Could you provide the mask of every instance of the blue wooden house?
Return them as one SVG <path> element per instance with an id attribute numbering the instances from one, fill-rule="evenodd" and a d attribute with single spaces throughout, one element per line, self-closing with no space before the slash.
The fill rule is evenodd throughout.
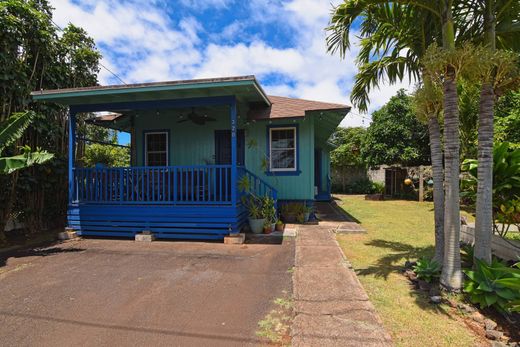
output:
<path id="1" fill-rule="evenodd" d="M 247 212 L 242 204 L 238 183 L 242 176 L 247 176 L 253 189 L 257 194 L 270 196 L 279 200 L 299 200 L 308 202 L 330 199 L 329 138 L 349 110 L 350 106 L 266 95 L 254 76 L 235 77 L 165 82 L 38 91 L 32 93 L 34 100 L 69 106 L 69 188 L 68 225 L 82 235 L 119 236 L 131 237 L 144 230 L 150 230 L 159 238 L 185 238 L 220 239 L 231 232 L 238 232 L 247 221 Z M 94 124 L 131 133 L 131 166 L 118 168 L 92 168 L 76 167 L 75 157 L 76 141 L 76 114 L 85 112 L 92 113 L 102 111 L 101 116 L 95 117 Z"/>

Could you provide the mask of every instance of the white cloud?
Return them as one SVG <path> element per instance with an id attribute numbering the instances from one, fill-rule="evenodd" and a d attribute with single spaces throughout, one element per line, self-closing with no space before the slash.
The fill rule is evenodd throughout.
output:
<path id="1" fill-rule="evenodd" d="M 158 1 L 146 2 L 136 0 L 121 2 L 114 0 L 84 0 L 80 3 L 72 0 L 50 0 L 56 9 L 54 13 L 55 21 L 63 27 L 69 22 L 82 27 L 95 39 L 104 56 L 102 63 L 129 83 L 137 82 L 256 74 L 269 94 L 350 104 L 349 95 L 356 69 L 354 62 L 357 51 L 355 35 L 351 36 L 354 44 L 344 60 L 326 53 L 325 33 L 331 9 L 330 0 L 294 0 L 286 2 L 278 0 L 252 0 L 248 3 L 250 16 L 247 20 L 235 19 L 219 30 L 207 32 L 200 20 L 194 17 L 198 11 L 210 8 L 225 8 L 232 5 L 235 0 L 180 0 L 182 5 L 193 10 L 191 15 L 174 21 L 163 3 Z M 407 82 L 390 87 L 385 84 L 370 93 L 370 111 L 379 108 L 401 87 L 408 87 Z M 260 35 L 261 29 L 267 25 L 292 33 L 283 47 L 276 46 Z M 119 83 L 107 71 L 101 70 L 99 78 L 102 84 Z M 341 125 L 362 125 L 362 117 L 351 115 Z M 239 41 L 244 30 L 258 28 L 258 33 Z M 341 0 L 334 0 L 333 5 Z"/>

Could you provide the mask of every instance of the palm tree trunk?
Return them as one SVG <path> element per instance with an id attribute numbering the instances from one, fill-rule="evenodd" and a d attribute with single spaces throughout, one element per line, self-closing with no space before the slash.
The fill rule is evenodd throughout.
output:
<path id="1" fill-rule="evenodd" d="M 433 179 L 434 220 L 435 222 L 435 252 L 433 260 L 441 264 L 443 263 L 444 251 L 444 187 L 443 158 L 440 127 L 437 116 L 435 115 L 429 117 L 428 122 L 431 156 Z"/>
<path id="2" fill-rule="evenodd" d="M 445 149 L 444 153 L 445 163 L 445 197 L 444 226 L 445 236 L 444 259 L 441 277 L 440 281 L 442 286 L 449 291 L 459 291 L 462 284 L 462 277 L 460 257 L 460 208 L 459 193 L 460 153 L 458 97 L 456 88 L 455 73 L 452 67 L 448 67 L 448 72 L 444 84 L 444 131 Z"/>
<path id="3" fill-rule="evenodd" d="M 492 258 L 491 247 L 491 241 L 493 230 L 493 144 L 494 98 L 494 94 L 493 87 L 490 81 L 484 81 L 481 89 L 478 135 L 478 177 L 476 211 L 475 238 L 475 248 L 474 257 L 490 263 Z M 485 35 L 485 41 L 489 50 L 493 52 L 496 50 L 495 32 L 495 0 L 486 0 L 485 5 L 484 27 Z"/>
<path id="4" fill-rule="evenodd" d="M 494 97 L 493 86 L 489 83 L 484 83 L 482 87 L 480 102 L 478 137 L 478 178 L 476 208 L 475 239 L 475 248 L 474 257 L 491 264 L 491 241 L 493 230 L 492 202 L 493 172 L 493 135 Z"/>

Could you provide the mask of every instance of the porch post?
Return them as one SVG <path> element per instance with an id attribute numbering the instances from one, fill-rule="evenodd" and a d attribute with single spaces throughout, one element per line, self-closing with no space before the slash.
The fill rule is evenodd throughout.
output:
<path id="1" fill-rule="evenodd" d="M 233 98 L 230 104 L 231 130 L 231 192 L 231 200 L 232 206 L 237 206 L 237 178 L 238 174 L 237 165 L 237 117 L 236 98 Z"/>
<path id="2" fill-rule="evenodd" d="M 74 184 L 73 170 L 74 166 L 75 158 L 76 136 L 76 113 L 70 110 L 69 111 L 68 130 L 69 134 L 68 143 L 68 191 L 69 189 L 68 196 L 69 204 L 71 204 L 73 200 Z"/>

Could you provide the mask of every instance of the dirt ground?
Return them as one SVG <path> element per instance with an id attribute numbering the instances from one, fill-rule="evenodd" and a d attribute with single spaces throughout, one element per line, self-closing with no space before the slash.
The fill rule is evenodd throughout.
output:
<path id="1" fill-rule="evenodd" d="M 294 264 L 294 239 L 288 238 L 278 244 L 225 245 L 221 243 L 187 242 L 157 242 L 145 244 L 124 240 L 88 239 L 68 242 L 41 249 L 36 249 L 0 256 L 0 340 L 2 346 L 163 346 L 238 346 L 266 344 L 256 336 L 257 324 L 273 307 L 273 300 L 291 291 L 291 270 Z"/>

